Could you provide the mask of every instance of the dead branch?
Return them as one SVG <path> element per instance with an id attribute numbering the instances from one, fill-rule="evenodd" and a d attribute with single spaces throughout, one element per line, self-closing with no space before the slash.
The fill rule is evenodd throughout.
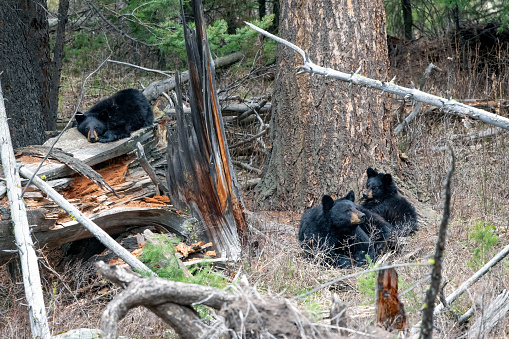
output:
<path id="1" fill-rule="evenodd" d="M 397 135 L 416 117 L 422 105 L 422 102 L 418 102 L 415 106 L 411 113 L 404 119 L 404 121 L 397 126 L 394 131 L 394 134 Z M 435 69 L 439 71 L 441 71 L 441 69 L 436 66 L 432 63 L 430 63 L 426 69 L 420 82 L 419 89 L 421 91 L 423 90 L 426 82 L 433 69 Z"/>
<path id="2" fill-rule="evenodd" d="M 8 123 L 7 115 L 4 103 L 2 88 L 0 83 L 0 156 L 6 181 L 7 191 L 14 227 L 14 233 L 19 256 L 22 268 L 25 297 L 28 304 L 28 309 L 33 338 L 45 339 L 50 337 L 50 332 L 47 319 L 36 253 L 35 254 L 34 245 L 30 233 L 26 209 L 22 196 L 21 183 L 16 167 L 16 160 L 14 156 Z"/>
<path id="3" fill-rule="evenodd" d="M 231 292 L 211 287 L 175 282 L 160 278 L 145 278 L 129 272 L 117 266 L 111 266 L 102 262 L 97 262 L 98 272 L 125 289 L 112 300 L 104 310 L 102 318 L 102 328 L 107 338 L 116 338 L 117 324 L 125 315 L 129 309 L 138 306 L 145 306 L 173 327 L 183 339 L 227 337 L 243 338 L 248 334 L 250 338 L 266 337 L 271 338 L 338 338 L 337 334 L 332 332 L 333 326 L 319 326 L 312 323 L 304 316 L 288 301 L 261 297 L 244 282 L 242 288 L 237 288 Z M 210 328 L 205 325 L 190 306 L 195 305 L 204 305 L 219 311 L 219 315 Z M 347 329 L 350 331 L 364 335 L 364 333 Z"/>
<path id="4" fill-rule="evenodd" d="M 268 133 L 269 129 L 268 128 L 263 130 L 257 134 L 249 138 L 231 146 L 230 149 L 233 149 L 238 147 L 242 145 L 250 142 L 255 140 L 264 135 L 267 133 Z"/>
<path id="5" fill-rule="evenodd" d="M 496 325 L 500 321 L 506 318 L 506 315 L 509 311 L 509 291 L 503 290 L 491 304 L 487 308 L 483 313 L 470 328 L 468 332 L 468 338 L 485 338 L 489 337 L 489 334 Z"/>
<path id="6" fill-rule="evenodd" d="M 311 62 L 306 52 L 297 46 L 285 40 L 275 36 L 247 22 L 246 22 L 251 28 L 268 37 L 291 48 L 301 55 L 305 65 L 297 66 L 298 74 L 306 73 L 317 74 L 338 79 L 349 83 L 372 88 L 400 96 L 402 96 L 408 99 L 426 103 L 438 107 L 445 112 L 463 117 L 469 117 L 509 130 L 509 119 L 492 113 L 463 104 L 451 99 L 447 99 L 426 93 L 416 89 L 411 89 L 396 85 L 393 81 L 387 82 L 384 80 L 376 80 L 365 77 L 359 74 L 361 67 L 354 73 L 349 74 L 327 68 L 321 67 Z"/>
<path id="7" fill-rule="evenodd" d="M 445 246 L 447 233 L 447 227 L 450 214 L 451 192 L 451 183 L 452 177 L 455 167 L 455 160 L 454 153 L 451 147 L 449 147 L 450 157 L 450 167 L 447 174 L 444 186 L 444 207 L 443 214 L 438 233 L 438 238 L 436 244 L 435 253 L 432 266 L 430 287 L 427 291 L 423 309 L 420 334 L 421 338 L 432 338 L 434 317 L 435 301 L 440 289 L 442 274 L 443 255 L 445 250 Z"/>
<path id="8" fill-rule="evenodd" d="M 151 166 L 146 157 L 142 144 L 138 142 L 136 143 L 137 151 L 137 157 L 140 163 L 140 164 L 156 187 L 157 196 L 161 190 L 164 194 L 168 194 L 169 191 L 165 184 L 158 178 L 154 170 Z"/>
<path id="9" fill-rule="evenodd" d="M 173 78 L 167 79 L 149 84 L 143 91 L 143 93 L 149 100 L 153 100 L 157 98 L 161 93 L 169 91 L 175 89 L 176 84 Z M 228 66 L 241 60 L 245 55 L 241 52 L 237 52 L 223 57 L 217 58 L 213 61 L 215 66 L 215 67 L 219 68 Z M 181 76 L 181 82 L 186 83 L 189 79 L 189 71 L 184 71 Z M 167 74 L 164 75 L 168 76 Z"/>
<path id="10" fill-rule="evenodd" d="M 57 192 L 41 179 L 25 168 L 21 166 L 20 170 L 20 174 L 26 178 L 33 178 L 33 184 L 43 191 L 48 196 L 80 223 L 102 243 L 113 252 L 120 257 L 133 268 L 144 272 L 151 276 L 155 276 L 155 274 L 140 261 L 108 235 L 105 231 L 98 226 L 87 217 L 82 214 L 79 210 L 67 201 Z"/>

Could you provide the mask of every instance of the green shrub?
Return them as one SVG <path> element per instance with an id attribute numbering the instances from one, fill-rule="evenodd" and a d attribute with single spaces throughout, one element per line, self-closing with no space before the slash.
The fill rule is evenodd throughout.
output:
<path id="1" fill-rule="evenodd" d="M 473 249 L 472 254 L 472 260 L 466 263 L 473 269 L 477 269 L 483 266 L 490 257 L 490 254 L 493 248 L 498 242 L 498 236 L 495 234 L 496 228 L 493 224 L 481 220 L 477 220 L 471 232 L 468 233 L 468 238 L 472 244 Z"/>

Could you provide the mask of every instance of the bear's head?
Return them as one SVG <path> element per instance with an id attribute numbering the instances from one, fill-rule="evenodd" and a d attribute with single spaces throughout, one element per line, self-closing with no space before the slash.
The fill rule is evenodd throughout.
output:
<path id="1" fill-rule="evenodd" d="M 360 224 L 364 221 L 365 214 L 357 209 L 357 205 L 354 203 L 355 197 L 354 192 L 350 191 L 346 196 L 335 201 L 330 196 L 324 195 L 322 199 L 323 210 L 325 218 L 329 220 L 330 233 L 335 236 L 343 236 L 348 233 L 350 233 Z"/>
<path id="2" fill-rule="evenodd" d="M 397 189 L 392 177 L 391 174 L 378 173 L 378 172 L 370 167 L 367 170 L 367 178 L 365 190 L 363 192 L 363 200 L 378 200 L 392 196 L 397 193 Z"/>
<path id="3" fill-rule="evenodd" d="M 78 131 L 87 137 L 88 141 L 93 143 L 98 141 L 99 136 L 102 136 L 106 131 L 107 127 L 104 121 L 100 119 L 100 114 L 91 114 L 78 112 L 75 117 L 76 119 Z"/>

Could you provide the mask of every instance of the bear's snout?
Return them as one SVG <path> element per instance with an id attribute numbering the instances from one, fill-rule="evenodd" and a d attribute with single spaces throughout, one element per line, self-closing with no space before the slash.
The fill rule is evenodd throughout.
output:
<path id="1" fill-rule="evenodd" d="M 89 142 L 94 143 L 98 141 L 98 136 L 96 131 L 94 130 L 96 129 L 92 129 L 88 132 L 88 136 L 87 138 Z"/>
<path id="2" fill-rule="evenodd" d="M 365 216 L 365 214 L 360 211 L 356 210 L 357 211 L 352 212 L 351 217 L 351 223 L 354 224 L 359 224 L 363 222 L 364 222 Z"/>
<path id="3" fill-rule="evenodd" d="M 368 200 L 373 198 L 373 194 L 372 190 L 366 190 L 362 193 L 363 199 L 367 199 Z"/>

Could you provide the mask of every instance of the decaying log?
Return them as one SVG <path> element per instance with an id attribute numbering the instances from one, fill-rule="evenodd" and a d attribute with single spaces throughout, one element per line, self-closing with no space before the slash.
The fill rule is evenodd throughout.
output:
<path id="1" fill-rule="evenodd" d="M 191 108 L 191 116 L 184 116 L 179 74 L 175 76 L 177 97 L 177 128 L 168 128 L 168 169 L 167 178 L 170 200 L 181 209 L 189 208 L 204 228 L 200 235 L 214 244 L 223 257 L 236 260 L 240 258 L 241 248 L 240 238 L 246 245 L 248 235 L 244 212 L 244 207 L 232 165 L 226 140 L 221 112 L 215 88 L 215 70 L 207 41 L 201 1 L 192 1 L 193 9 L 196 25 L 196 35 L 191 32 L 185 21 L 183 22 L 190 77 L 189 93 Z"/>
<path id="2" fill-rule="evenodd" d="M 446 113 L 454 114 L 463 117 L 469 117 L 496 126 L 509 130 L 509 119 L 505 117 L 495 114 L 460 103 L 450 98 L 449 99 L 440 97 L 426 93 L 414 88 L 407 88 L 394 84 L 393 80 L 389 82 L 382 80 L 376 80 L 365 77 L 358 73 L 363 69 L 360 68 L 354 73 L 349 74 L 339 71 L 319 66 L 312 62 L 306 52 L 297 46 L 285 40 L 275 36 L 260 28 L 246 22 L 250 27 L 262 34 L 292 49 L 301 55 L 305 64 L 297 67 L 298 74 L 305 73 L 317 74 L 341 80 L 349 83 L 376 89 L 389 93 L 401 96 L 411 100 L 422 102 L 438 107 Z"/>
<path id="3" fill-rule="evenodd" d="M 63 163 L 76 172 L 87 177 L 88 178 L 102 189 L 110 191 L 118 197 L 118 195 L 112 187 L 104 180 L 102 176 L 85 163 L 75 157 L 71 154 L 63 151 L 57 148 L 53 148 L 50 153 L 49 157 L 57 160 Z M 15 150 L 17 154 L 22 156 L 25 155 L 43 157 L 48 153 L 50 147 L 40 147 L 30 146 Z"/>
<path id="4" fill-rule="evenodd" d="M 476 321 L 470 328 L 468 332 L 468 338 L 488 338 L 490 333 L 499 321 L 506 319 L 506 316 L 509 311 L 509 291 L 503 290 L 491 304 L 483 311 L 481 315 Z"/>
<path id="5" fill-rule="evenodd" d="M 138 259 L 134 257 L 131 253 L 124 248 L 113 239 L 102 229 L 84 215 L 74 206 L 62 197 L 59 193 L 54 190 L 41 179 L 25 168 L 21 167 L 20 170 L 20 174 L 26 178 L 33 178 L 33 184 L 43 191 L 49 197 L 79 222 L 105 246 L 121 258 L 128 264 L 135 269 L 145 272 L 149 275 L 154 276 L 155 274 Z"/>
<path id="6" fill-rule="evenodd" d="M 146 226 L 155 226 L 184 238 L 188 236 L 188 232 L 191 224 L 195 221 L 194 218 L 189 219 L 179 214 L 172 211 L 159 208 L 118 207 L 89 216 L 89 219 L 110 235 L 117 235 L 122 233 L 131 228 Z M 93 235 L 88 231 L 77 221 L 70 221 L 59 227 L 54 226 L 56 219 L 46 219 L 43 213 L 39 210 L 30 210 L 28 214 L 31 231 L 37 241 L 36 245 L 40 248 L 51 249 L 60 247 L 66 243 L 93 237 Z M 4 264 L 17 254 L 11 252 L 15 248 L 14 238 L 11 231 L 11 224 L 10 220 L 0 220 L 0 265 Z"/>
<path id="7" fill-rule="evenodd" d="M 399 300 L 398 291 L 398 274 L 394 268 L 389 268 L 378 271 L 377 284 L 375 294 L 375 305 L 376 323 L 381 326 L 390 331 L 395 329 L 402 330 L 407 327 L 407 318 L 403 303 Z"/>
<path id="8" fill-rule="evenodd" d="M 6 182 L 8 199 L 11 207 L 11 213 L 14 226 L 14 237 L 22 268 L 25 297 L 28 304 L 28 310 L 32 333 L 33 338 L 38 338 L 45 339 L 50 337 L 50 333 L 43 296 L 37 258 L 30 233 L 25 204 L 22 197 L 21 183 L 17 168 L 16 160 L 14 156 L 8 123 L 7 115 L 4 103 L 2 88 L 0 83 L 0 156 Z M 12 229 L 7 231 L 11 233 Z"/>
<path id="9" fill-rule="evenodd" d="M 71 153 L 76 158 L 88 165 L 92 166 L 102 162 L 125 154 L 134 150 L 137 142 L 146 143 L 154 137 L 154 127 L 150 126 L 136 131 L 128 138 L 122 139 L 109 143 L 94 143 L 93 148 L 86 138 L 76 128 L 72 128 L 66 131 L 55 145 L 55 147 L 59 148 L 64 152 Z M 73 174 L 75 172 L 64 164 L 49 163 L 43 165 L 37 173 L 38 176 L 44 176 L 48 179 L 57 178 Z M 26 164 L 27 170 L 34 171 L 38 166 L 38 164 Z M 53 138 L 46 141 L 42 146 L 50 147 L 54 141 Z"/>
<path id="10" fill-rule="evenodd" d="M 175 282 L 160 278 L 145 278 L 129 272 L 118 266 L 112 266 L 98 261 L 97 266 L 99 272 L 107 278 L 125 289 L 108 304 L 103 313 L 102 320 L 102 328 L 106 338 L 116 338 L 117 324 L 125 315 L 129 309 L 139 306 L 147 307 L 166 322 L 171 325 L 180 336 L 187 339 L 202 338 L 259 338 L 263 337 L 272 338 L 339 338 L 338 334 L 332 332 L 330 327 L 315 325 L 299 312 L 289 301 L 269 298 L 263 298 L 253 289 L 244 283 L 242 288 L 231 292 L 211 287 Z M 205 325 L 195 312 L 191 310 L 191 305 L 204 305 L 219 311 L 219 317 L 214 317 L 213 324 Z"/>
<path id="11" fill-rule="evenodd" d="M 149 100 L 153 100 L 157 98 L 161 93 L 169 91 L 175 89 L 176 85 L 175 80 L 171 78 L 149 84 L 143 91 L 143 93 Z M 214 64 L 219 68 L 228 66 L 237 62 L 241 60 L 245 55 L 241 52 L 236 52 L 226 56 L 218 58 L 214 60 Z M 182 72 L 181 82 L 186 83 L 189 79 L 189 71 Z"/>

